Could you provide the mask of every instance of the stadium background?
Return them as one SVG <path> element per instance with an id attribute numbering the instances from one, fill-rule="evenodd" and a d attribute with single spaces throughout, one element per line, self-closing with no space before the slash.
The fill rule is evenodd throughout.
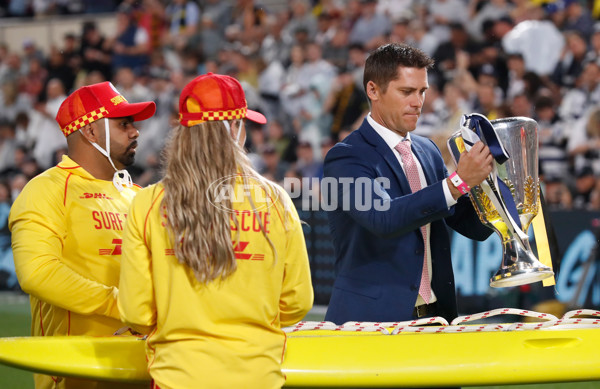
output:
<path id="1" fill-rule="evenodd" d="M 497 268 L 498 264 L 494 258 L 499 258 L 500 243 L 498 237 L 494 235 L 485 242 L 475 243 L 465 240 L 455 233 L 452 244 L 459 299 L 459 309 L 463 312 L 475 312 L 501 307 L 533 308 L 538 303 L 547 299 L 555 299 L 563 303 L 599 309 L 600 305 L 600 290 L 599 273 L 595 261 L 587 274 L 583 275 L 583 266 L 593 252 L 597 232 L 593 222 L 600 217 L 600 212 L 578 211 L 554 211 L 550 213 L 557 240 L 556 262 L 561 264 L 556 287 L 542 289 L 538 286 L 492 290 L 488 286 L 489 277 Z M 325 213 L 321 211 L 300 211 L 301 217 L 306 222 L 305 233 L 311 264 L 317 307 L 306 320 L 320 320 L 323 315 L 323 310 L 328 301 L 333 279 L 333 253 Z M 20 19 L 3 19 L 0 25 L 0 42 L 5 42 L 11 51 L 21 51 L 24 37 L 28 37 L 41 51 L 53 45 L 60 45 L 66 33 L 80 33 L 82 22 L 90 18 L 69 15 L 58 18 Z M 28 336 L 30 315 L 26 296 L 18 292 L 0 292 L 0 336 Z M 33 388 L 30 373 L 0 366 L 0 388 Z M 109 35 L 114 31 L 116 22 L 113 14 L 96 14 L 93 20 L 103 33 Z M 597 387 L 598 383 L 575 383 L 569 384 L 526 385 L 522 388 L 588 388 Z M 286 6 L 280 1 L 273 0 L 261 2 L 273 10 Z M 574 296 L 580 283 L 582 292 L 580 296 Z"/>

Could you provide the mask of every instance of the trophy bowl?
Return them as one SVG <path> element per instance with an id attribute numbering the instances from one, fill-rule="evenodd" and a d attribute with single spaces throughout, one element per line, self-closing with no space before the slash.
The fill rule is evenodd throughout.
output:
<path id="1" fill-rule="evenodd" d="M 526 232 L 538 211 L 539 186 L 538 177 L 538 126 L 535 120 L 524 117 L 510 117 L 491 121 L 492 128 L 509 157 L 504 163 L 494 162 L 494 171 L 482 184 L 473 187 L 469 195 L 475 209 L 482 223 L 493 230 L 500 236 L 503 247 L 501 266 L 490 280 L 490 287 L 509 287 L 527 284 L 543 280 L 554 275 L 551 268 L 541 263 L 532 252 Z M 451 135 L 448 141 L 448 147 L 456 164 L 461 155 L 466 149 L 462 130 L 471 131 L 464 128 Z M 487 144 L 485 137 L 481 137 L 482 141 Z"/>

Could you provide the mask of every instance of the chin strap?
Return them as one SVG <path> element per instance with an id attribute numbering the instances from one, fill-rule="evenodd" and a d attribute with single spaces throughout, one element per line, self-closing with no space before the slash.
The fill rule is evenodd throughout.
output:
<path id="1" fill-rule="evenodd" d="M 133 185 L 132 179 L 127 170 L 123 169 L 119 171 L 115 166 L 110 156 L 110 132 L 108 119 L 104 117 L 105 127 L 106 149 L 102 149 L 97 143 L 90 141 L 91 144 L 102 154 L 106 157 L 116 172 L 113 176 L 113 184 L 119 192 L 123 191 L 125 187 L 132 187 Z"/>
<path id="2" fill-rule="evenodd" d="M 238 130 L 236 138 L 236 143 L 239 143 L 241 136 L 241 131 L 242 119 L 237 120 Z M 231 133 L 231 128 L 230 123 L 226 120 L 224 120 L 223 123 L 226 129 L 229 134 Z"/>

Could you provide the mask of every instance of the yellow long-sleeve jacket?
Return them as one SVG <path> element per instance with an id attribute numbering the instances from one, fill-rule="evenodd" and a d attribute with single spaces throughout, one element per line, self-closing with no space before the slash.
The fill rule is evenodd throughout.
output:
<path id="1" fill-rule="evenodd" d="M 166 227 L 166 218 L 161 209 L 164 188 L 160 183 L 141 190 L 133 201 L 125 231 L 122 270 L 120 281 L 119 307 L 123 320 L 136 328 L 149 327 L 153 328 L 147 340 L 146 350 L 150 374 L 161 389 L 178 388 L 232 388 L 259 389 L 280 388 L 284 382 L 281 366 L 286 339 L 281 327 L 300 321 L 312 306 L 313 294 L 307 252 L 300 222 L 290 199 L 286 197 L 291 207 L 289 219 L 286 223 L 281 198 L 271 207 L 261 207 L 260 199 L 253 197 L 258 210 L 254 213 L 248 201 L 236 202 L 232 216 L 238 218 L 240 235 L 239 243 L 233 242 L 238 269 L 226 279 L 205 284 L 199 283 L 187 265 L 180 263 L 174 255 L 173 246 Z M 276 249 L 277 259 L 262 232 L 257 218 L 261 218 L 268 234 Z M 232 221 L 232 241 L 237 232 Z"/>
<path id="2" fill-rule="evenodd" d="M 12 206 L 9 219 L 16 272 L 21 288 L 30 295 L 32 321 L 31 334 L 37 336 L 94 335 L 111 335 L 122 326 L 117 306 L 118 287 L 122 240 L 128 208 L 139 187 L 135 187 L 119 192 L 110 181 L 96 179 L 71 159 L 65 156 L 59 164 L 34 178 L 27 184 Z M 36 375 L 36 388 L 95 388 L 96 383 L 45 376 Z"/>

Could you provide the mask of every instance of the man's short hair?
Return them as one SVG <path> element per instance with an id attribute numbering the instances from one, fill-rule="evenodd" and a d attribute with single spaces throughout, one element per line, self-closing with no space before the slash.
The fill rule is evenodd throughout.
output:
<path id="1" fill-rule="evenodd" d="M 363 79 L 363 86 L 366 93 L 367 89 L 367 82 L 372 81 L 376 84 L 385 92 L 390 81 L 392 81 L 398 78 L 398 67 L 417 68 L 422 68 L 429 69 L 434 65 L 434 60 L 421 50 L 406 44 L 398 43 L 392 43 L 381 46 L 372 52 L 366 60 Z"/>

